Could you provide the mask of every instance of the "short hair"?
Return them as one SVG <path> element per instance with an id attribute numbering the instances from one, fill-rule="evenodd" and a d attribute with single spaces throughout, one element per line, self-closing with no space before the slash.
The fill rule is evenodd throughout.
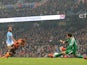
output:
<path id="1" fill-rule="evenodd" d="M 10 25 L 8 28 L 8 31 L 11 31 L 9 30 L 13 28 L 11 27 Z"/>
<path id="2" fill-rule="evenodd" d="M 70 33 L 66 34 L 70 37 L 74 36 Z"/>

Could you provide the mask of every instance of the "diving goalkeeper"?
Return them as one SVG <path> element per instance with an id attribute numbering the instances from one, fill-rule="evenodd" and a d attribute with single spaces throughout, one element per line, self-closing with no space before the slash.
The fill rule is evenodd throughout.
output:
<path id="1" fill-rule="evenodd" d="M 49 57 L 60 57 L 62 55 L 68 54 L 67 55 L 73 54 L 75 57 L 79 58 L 83 58 L 87 59 L 87 57 L 83 57 L 83 56 L 76 53 L 77 49 L 77 43 L 73 35 L 71 34 L 67 34 L 66 37 L 67 39 L 65 41 L 61 40 L 59 41 L 64 44 L 67 43 L 68 43 L 68 46 L 66 48 L 62 47 L 60 47 L 61 52 L 56 54 L 48 54 Z"/>

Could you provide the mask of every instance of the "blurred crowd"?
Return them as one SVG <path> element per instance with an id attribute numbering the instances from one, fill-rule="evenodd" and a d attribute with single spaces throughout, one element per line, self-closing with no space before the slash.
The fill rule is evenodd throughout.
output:
<path id="1" fill-rule="evenodd" d="M 0 1 L 0 18 L 7 17 L 5 18 L 12 17 L 16 17 L 29 16 L 33 16 L 46 15 L 50 15 L 61 14 L 65 14 L 69 15 L 74 14 L 72 15 L 77 14 L 78 14 L 86 11 L 87 9 L 87 1 L 85 0 L 43 0 L 45 1 L 41 0 L 34 0 L 36 1 L 32 0 L 13 0 L 15 1 L 7 0 L 2 0 L 4 1 Z M 6 3 L 10 3 L 8 4 L 6 6 Z"/>
<path id="2" fill-rule="evenodd" d="M 0 40 L 1 46 L 0 44 L 0 49 L 3 55 L 6 51 L 6 42 L 5 44 L 6 36 L 7 28 L 10 24 L 13 28 L 13 32 L 14 36 L 16 39 L 23 38 L 27 38 L 26 45 L 25 47 L 20 47 L 17 51 L 17 55 L 15 56 L 28 57 L 46 57 L 47 54 L 61 51 L 59 49 L 60 46 L 66 46 L 64 47 L 68 46 L 66 44 L 64 45 L 59 42 L 60 39 L 64 40 L 66 39 L 65 35 L 68 33 L 72 33 L 75 37 L 77 41 L 78 49 L 77 53 L 83 54 L 87 54 L 87 29 L 86 31 L 87 27 L 87 22 L 85 19 L 84 21 L 79 19 L 78 17 L 77 20 L 79 21 L 74 20 L 76 21 L 72 20 L 76 18 L 73 18 L 73 19 L 69 21 L 63 20 L 55 21 L 57 20 L 53 21 L 45 21 L 33 22 L 29 22 L 13 23 L 6 23 L 2 24 L 4 25 L 0 24 Z"/>
<path id="3" fill-rule="evenodd" d="M 86 12 L 87 6 L 86 0 L 43 0 L 45 1 L 41 0 L 16 0 L 12 1 L 8 0 L 2 0 L 4 1 L 0 1 L 0 5 L 7 5 L 11 3 L 12 4 L 19 2 L 17 1 L 24 2 L 18 6 L 20 7 L 14 8 L 16 7 L 10 8 L 1 8 L 0 11 L 0 18 L 7 17 L 14 17 L 25 16 L 29 16 L 46 15 L 50 15 L 61 14 L 65 14 L 72 18 L 66 18 L 65 20 L 45 21 L 31 22 L 11 23 L 0 23 L 0 55 L 4 54 L 7 50 L 6 43 L 6 34 L 8 26 L 12 26 L 13 28 L 13 34 L 16 39 L 22 38 L 26 37 L 27 39 L 26 45 L 23 49 L 23 47 L 20 47 L 17 51 L 16 57 L 46 57 L 47 54 L 61 51 L 59 49 L 60 46 L 67 46 L 62 44 L 58 41 L 61 39 L 65 40 L 65 36 L 68 32 L 73 34 L 75 37 L 77 41 L 78 49 L 77 53 L 83 54 L 87 54 L 87 23 L 86 19 L 81 19 L 76 15 L 82 12 Z M 24 7 L 21 5 L 25 3 L 29 3 L 33 4 L 29 7 Z"/>

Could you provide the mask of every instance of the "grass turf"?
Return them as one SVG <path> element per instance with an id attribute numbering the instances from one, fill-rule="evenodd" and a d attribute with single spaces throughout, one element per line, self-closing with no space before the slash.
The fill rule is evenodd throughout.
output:
<path id="1" fill-rule="evenodd" d="M 7 58 L 9 59 L 4 58 L 0 58 L 0 65 L 87 65 L 87 60 L 78 58 Z"/>

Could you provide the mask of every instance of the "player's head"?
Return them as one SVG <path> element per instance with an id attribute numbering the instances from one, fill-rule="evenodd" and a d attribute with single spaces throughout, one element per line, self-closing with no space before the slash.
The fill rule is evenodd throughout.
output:
<path id="1" fill-rule="evenodd" d="M 18 44 L 20 44 L 22 46 L 26 45 L 25 44 L 25 40 L 23 39 L 19 39 L 17 40 Z"/>
<path id="2" fill-rule="evenodd" d="M 70 33 L 69 32 L 66 36 L 68 37 L 66 38 L 71 38 L 73 35 Z"/>
<path id="3" fill-rule="evenodd" d="M 12 32 L 12 27 L 10 25 L 8 28 L 8 31 Z"/>

